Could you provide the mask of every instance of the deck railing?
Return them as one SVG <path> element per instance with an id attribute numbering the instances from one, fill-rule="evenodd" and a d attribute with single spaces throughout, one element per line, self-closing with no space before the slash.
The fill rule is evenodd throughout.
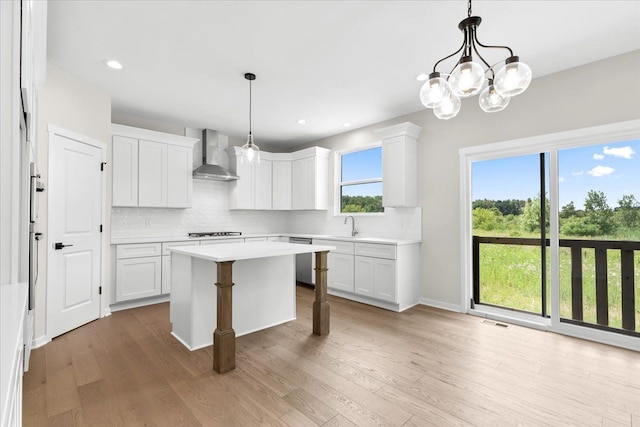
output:
<path id="1" fill-rule="evenodd" d="M 607 250 L 620 250 L 621 299 L 622 329 L 628 331 L 636 331 L 635 318 L 635 290 L 634 251 L 640 251 L 640 242 L 634 241 L 594 240 L 582 239 L 559 239 L 559 246 L 570 248 L 571 252 L 571 321 L 583 324 L 583 264 L 582 249 L 595 249 L 596 323 L 600 326 L 609 329 L 609 295 Z M 541 239 L 528 238 L 494 237 L 473 236 L 473 271 L 474 303 L 480 304 L 480 244 L 487 244 L 537 246 L 541 246 Z M 550 246 L 549 239 L 546 239 L 546 246 Z"/>

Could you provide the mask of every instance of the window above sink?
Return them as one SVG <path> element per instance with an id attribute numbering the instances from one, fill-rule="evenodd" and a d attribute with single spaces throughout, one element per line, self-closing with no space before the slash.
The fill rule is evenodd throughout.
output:
<path id="1" fill-rule="evenodd" d="M 380 142 L 337 152 L 335 161 L 336 179 L 336 201 L 335 206 L 336 214 L 380 214 L 385 212 L 382 203 L 383 186 L 382 169 L 382 147 Z"/>

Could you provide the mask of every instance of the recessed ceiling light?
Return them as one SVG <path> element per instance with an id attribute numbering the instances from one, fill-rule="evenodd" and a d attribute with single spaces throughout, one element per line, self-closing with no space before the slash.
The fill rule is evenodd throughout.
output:
<path id="1" fill-rule="evenodd" d="M 123 66 L 119 61 L 115 60 L 106 60 L 105 63 L 107 66 L 113 69 L 119 70 L 123 68 Z"/>
<path id="2" fill-rule="evenodd" d="M 428 79 L 428 75 L 425 73 L 421 73 L 416 76 L 416 80 L 419 81 L 424 81 Z"/>
<path id="3" fill-rule="evenodd" d="M 306 120 L 304 119 L 301 119 L 297 120 L 297 123 L 303 125 L 301 124 L 306 124 Z"/>
<path id="4" fill-rule="evenodd" d="M 350 123 L 344 123 L 344 127 L 350 127 L 351 126 Z"/>

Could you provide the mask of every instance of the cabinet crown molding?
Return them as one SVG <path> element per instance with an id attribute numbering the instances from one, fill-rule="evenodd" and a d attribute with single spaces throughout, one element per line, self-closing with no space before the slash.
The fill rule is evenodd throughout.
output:
<path id="1" fill-rule="evenodd" d="M 382 136 L 383 139 L 386 139 L 399 136 L 410 136 L 416 139 L 418 138 L 422 128 L 410 122 L 405 122 L 399 124 L 375 130 L 376 133 Z"/>
<path id="2" fill-rule="evenodd" d="M 178 145 L 192 148 L 200 139 L 150 130 L 112 123 L 112 135 L 116 135 L 157 142 L 173 145 Z"/>

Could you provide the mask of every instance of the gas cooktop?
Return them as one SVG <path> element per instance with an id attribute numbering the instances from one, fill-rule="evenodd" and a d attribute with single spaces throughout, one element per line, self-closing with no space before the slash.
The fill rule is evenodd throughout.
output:
<path id="1" fill-rule="evenodd" d="M 209 232 L 192 232 L 188 233 L 189 238 L 190 237 L 207 237 L 214 236 L 212 237 L 229 236 L 239 236 L 243 234 L 241 232 L 221 231 L 211 231 Z"/>

